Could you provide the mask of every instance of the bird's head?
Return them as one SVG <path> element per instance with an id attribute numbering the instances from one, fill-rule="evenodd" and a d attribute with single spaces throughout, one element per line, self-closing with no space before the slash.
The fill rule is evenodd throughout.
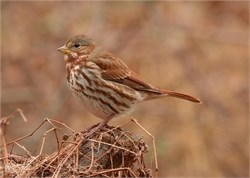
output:
<path id="1" fill-rule="evenodd" d="M 59 48 L 58 47 L 58 51 L 63 52 L 65 55 L 65 59 L 67 62 L 71 62 L 76 60 L 79 59 L 87 58 L 95 47 L 95 45 L 93 41 L 84 35 L 78 35 L 67 41 L 67 43 L 65 45 Z"/>

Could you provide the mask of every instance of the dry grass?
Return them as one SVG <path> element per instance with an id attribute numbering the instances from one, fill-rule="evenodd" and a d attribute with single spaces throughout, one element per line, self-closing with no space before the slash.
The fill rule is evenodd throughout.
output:
<path id="1" fill-rule="evenodd" d="M 50 119 L 46 119 L 29 134 L 14 140 L 6 144 L 5 134 L 1 134 L 2 146 L 0 161 L 1 159 L 1 168 L 0 177 L 74 177 L 118 177 L 152 177 L 152 170 L 145 165 L 144 156 L 149 151 L 148 147 L 141 137 L 123 130 L 121 127 L 114 127 L 106 125 L 99 131 L 95 132 L 91 135 L 89 135 L 98 125 L 98 124 L 91 127 L 82 132 L 76 132 L 64 124 L 58 121 Z M 25 146 L 20 143 L 21 141 L 35 136 L 36 132 L 44 126 L 44 124 L 49 124 L 51 128 L 44 132 L 40 148 L 37 148 L 39 151 L 37 155 L 32 154 Z M 52 132 L 57 144 L 57 149 L 51 154 L 44 154 L 43 151 L 47 136 L 51 132 Z M 10 122 L 10 119 L 14 118 L 17 112 L 21 115 L 24 121 L 28 122 L 22 111 L 19 108 L 18 111 L 8 116 L 1 119 L 1 130 L 5 131 L 7 126 Z M 57 133 L 59 129 L 70 132 L 70 134 L 64 134 L 62 138 L 59 137 Z M 23 151 L 23 154 L 17 154 L 13 151 L 15 146 Z"/>

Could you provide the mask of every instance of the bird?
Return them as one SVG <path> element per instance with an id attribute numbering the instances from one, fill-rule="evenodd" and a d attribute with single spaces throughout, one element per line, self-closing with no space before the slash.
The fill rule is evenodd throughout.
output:
<path id="1" fill-rule="evenodd" d="M 100 128 L 114 118 L 123 116 L 132 111 L 135 107 L 138 104 L 145 101 L 165 97 L 174 97 L 190 101 L 196 103 L 201 103 L 201 100 L 195 97 L 185 94 L 156 87 L 146 82 L 137 74 L 133 71 L 118 57 L 114 54 L 110 52 L 100 45 L 97 45 L 92 39 L 85 35 L 82 34 L 75 36 L 66 42 L 62 47 L 58 48 L 58 51 L 64 53 L 64 59 L 66 62 L 66 73 L 67 85 L 77 99 L 78 98 L 87 110 L 104 121 L 100 123 L 99 128 Z"/>

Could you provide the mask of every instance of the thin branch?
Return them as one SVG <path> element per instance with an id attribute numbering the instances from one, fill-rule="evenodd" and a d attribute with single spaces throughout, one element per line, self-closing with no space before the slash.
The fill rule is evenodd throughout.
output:
<path id="1" fill-rule="evenodd" d="M 158 163 L 156 149 L 155 139 L 153 135 L 146 130 L 142 125 L 140 125 L 136 119 L 131 119 L 131 121 L 135 123 L 143 130 L 152 138 L 154 154 L 155 164 L 155 175 L 156 173 L 155 177 L 157 177 L 158 169 Z"/>

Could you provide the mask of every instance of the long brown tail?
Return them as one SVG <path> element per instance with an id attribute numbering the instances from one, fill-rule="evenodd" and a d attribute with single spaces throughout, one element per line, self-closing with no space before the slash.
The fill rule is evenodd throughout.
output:
<path id="1" fill-rule="evenodd" d="M 169 96 L 178 98 L 183 99 L 197 103 L 202 103 L 199 99 L 189 95 L 185 94 L 172 91 L 169 90 L 165 90 L 161 89 L 161 91 L 163 94 L 167 94 Z"/>
<path id="2" fill-rule="evenodd" d="M 189 95 L 185 94 L 172 91 L 163 89 L 159 89 L 155 91 L 159 91 L 157 92 L 153 92 L 151 93 L 150 91 L 150 94 L 148 93 L 149 94 L 146 100 L 148 100 L 156 98 L 160 98 L 165 96 L 169 96 L 178 98 L 187 100 L 193 102 L 198 103 L 202 103 L 199 99 Z"/>

